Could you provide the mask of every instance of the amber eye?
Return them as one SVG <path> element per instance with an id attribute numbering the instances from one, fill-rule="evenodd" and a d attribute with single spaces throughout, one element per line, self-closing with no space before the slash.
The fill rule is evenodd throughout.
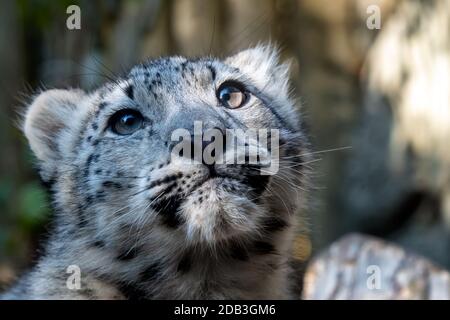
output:
<path id="1" fill-rule="evenodd" d="M 126 110 L 121 110 L 117 112 L 111 117 L 109 121 L 109 125 L 112 131 L 117 134 L 122 135 L 129 135 L 133 133 L 142 128 L 144 120 L 142 114 L 136 110 L 128 109 L 124 109 Z"/>
<path id="2" fill-rule="evenodd" d="M 240 108 L 246 103 L 248 99 L 248 95 L 242 87 L 242 86 L 237 84 L 231 83 L 223 83 L 219 88 L 217 92 L 217 97 L 221 104 L 226 107 L 232 109 Z"/>

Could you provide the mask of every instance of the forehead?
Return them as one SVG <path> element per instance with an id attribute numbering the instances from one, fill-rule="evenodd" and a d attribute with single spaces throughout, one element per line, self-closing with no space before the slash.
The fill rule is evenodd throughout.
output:
<path id="1" fill-rule="evenodd" d="M 232 78 L 236 80 L 242 77 L 238 69 L 226 64 L 222 61 L 214 58 L 188 59 L 184 57 L 180 57 L 176 56 L 147 61 L 136 66 L 131 70 L 128 76 L 110 85 L 103 96 L 107 102 L 116 103 L 125 99 L 131 99 L 137 101 L 141 99 L 162 100 L 170 102 L 174 100 L 183 99 L 187 97 L 203 99 L 207 95 L 213 92 L 218 85 L 225 80 Z"/>
<path id="2" fill-rule="evenodd" d="M 228 68 L 223 63 L 218 60 L 205 58 L 201 59 L 188 59 L 181 57 L 171 57 L 167 58 L 152 60 L 134 67 L 127 78 L 136 85 L 143 85 L 147 87 L 158 86 L 163 84 L 176 87 L 190 85 L 200 86 L 215 81 L 218 73 L 223 72 Z"/>

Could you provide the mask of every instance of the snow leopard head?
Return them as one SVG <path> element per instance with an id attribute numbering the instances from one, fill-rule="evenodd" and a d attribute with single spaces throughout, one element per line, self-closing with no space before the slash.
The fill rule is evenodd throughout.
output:
<path id="1" fill-rule="evenodd" d="M 152 60 L 135 66 L 128 75 L 89 93 L 81 90 L 50 90 L 42 92 L 34 99 L 25 116 L 24 132 L 38 161 L 42 178 L 51 185 L 59 221 L 64 230 L 91 240 L 112 243 L 150 243 L 157 248 L 173 242 L 214 244 L 236 238 L 241 242 L 279 231 L 293 224 L 292 217 L 303 199 L 306 182 L 304 162 L 308 158 L 307 145 L 298 110 L 289 95 L 288 66 L 279 62 L 277 50 L 267 46 L 260 46 L 237 53 L 225 59 L 209 58 L 190 59 L 178 56 Z M 192 161 L 192 157 L 173 157 L 173 132 L 179 128 L 193 133 L 195 121 L 201 122 L 203 132 L 213 128 L 221 132 L 231 129 L 276 129 L 279 133 L 278 153 L 279 168 L 275 175 L 264 175 L 259 164 L 208 164 Z"/>

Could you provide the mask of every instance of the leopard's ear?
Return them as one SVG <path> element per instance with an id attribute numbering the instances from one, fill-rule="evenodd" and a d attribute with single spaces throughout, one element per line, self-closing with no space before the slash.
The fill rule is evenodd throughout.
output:
<path id="1" fill-rule="evenodd" d="M 23 126 L 23 130 L 33 152 L 40 162 L 40 166 L 42 178 L 46 181 L 51 178 L 52 173 L 61 157 L 61 141 L 65 131 L 67 131 L 71 120 L 73 117 L 77 106 L 85 95 L 83 91 L 79 90 L 60 90 L 54 89 L 43 92 L 36 96 L 26 112 Z"/>
<path id="2" fill-rule="evenodd" d="M 225 62 L 230 65 L 239 69 L 243 73 L 247 75 L 250 79 L 256 83 L 258 87 L 263 88 L 266 93 L 278 95 L 283 94 L 288 95 L 289 89 L 289 63 L 281 63 L 279 57 L 279 49 L 271 45 L 260 45 L 253 48 L 244 50 L 226 59 Z"/>

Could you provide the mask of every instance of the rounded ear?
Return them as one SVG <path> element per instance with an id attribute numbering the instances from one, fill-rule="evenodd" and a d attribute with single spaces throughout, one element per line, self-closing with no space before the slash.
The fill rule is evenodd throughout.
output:
<path id="1" fill-rule="evenodd" d="M 24 122 L 23 130 L 32 150 L 40 162 L 41 175 L 44 181 L 48 181 L 51 177 L 57 163 L 61 158 L 60 146 L 62 133 L 68 126 L 71 120 L 77 107 L 84 95 L 84 92 L 80 90 L 55 90 L 42 91 L 34 100 L 26 112 Z"/>
<path id="2" fill-rule="evenodd" d="M 283 94 L 288 95 L 289 89 L 289 63 L 280 63 L 279 58 L 279 51 L 276 47 L 269 45 L 260 45 L 253 48 L 244 50 L 226 59 L 225 62 L 230 65 L 239 69 L 243 73 L 249 76 L 260 88 L 264 88 L 265 92 L 276 95 Z"/>

